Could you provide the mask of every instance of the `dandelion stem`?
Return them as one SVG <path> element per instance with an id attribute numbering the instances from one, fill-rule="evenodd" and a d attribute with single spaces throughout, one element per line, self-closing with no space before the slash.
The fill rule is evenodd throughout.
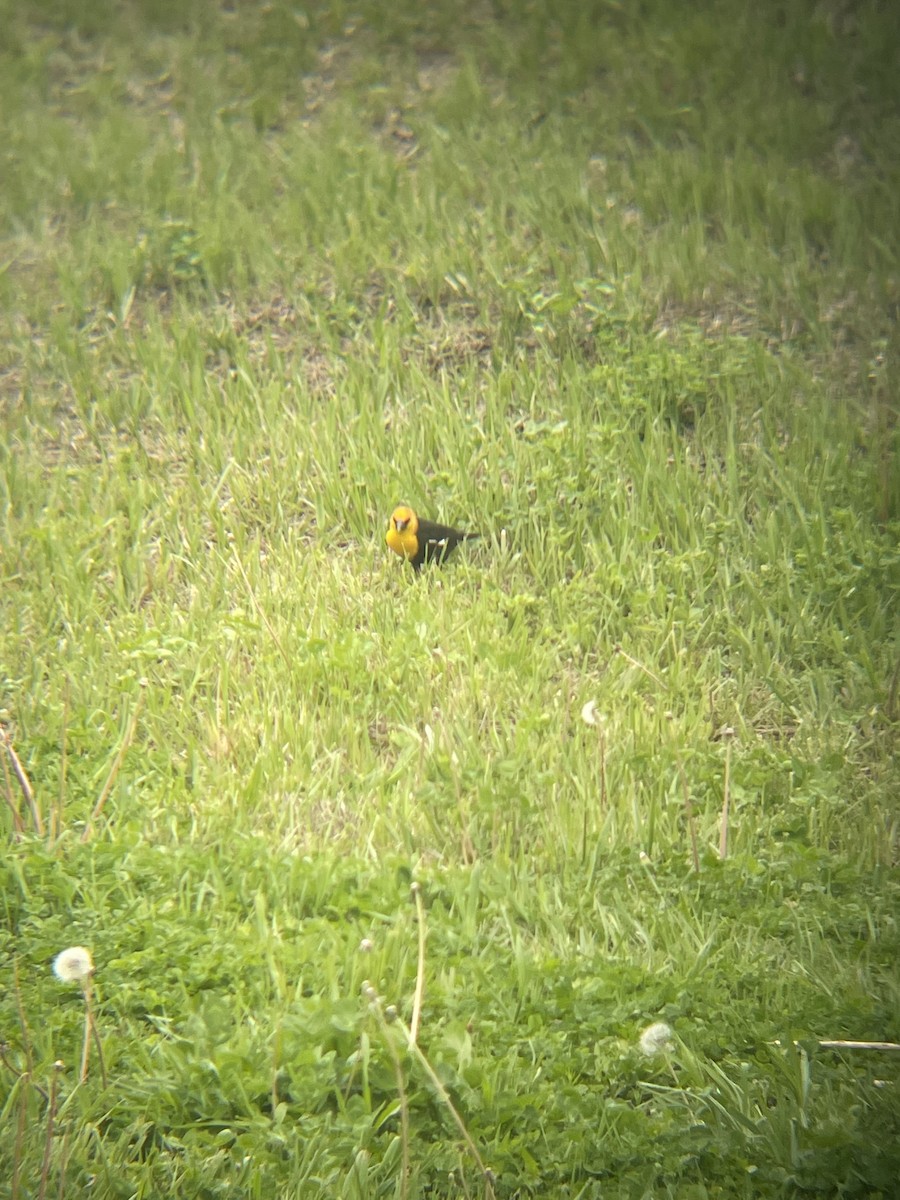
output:
<path id="1" fill-rule="evenodd" d="M 602 722 L 598 721 L 597 726 L 598 745 L 599 749 L 600 777 L 600 809 L 601 815 L 605 815 L 607 807 L 607 783 L 606 760 L 606 752 L 604 732 Z"/>
<path id="2" fill-rule="evenodd" d="M 492 1173 L 485 1164 L 461 1116 L 453 1103 L 447 1090 L 429 1061 L 417 1043 L 413 1040 L 411 1031 L 398 1019 L 398 1024 L 405 1034 L 409 1048 L 421 1066 L 439 1097 L 446 1106 L 466 1145 L 481 1173 L 485 1184 L 485 1195 L 491 1199 L 494 1195 L 492 1184 Z"/>
<path id="3" fill-rule="evenodd" d="M 446 1106 L 466 1146 L 479 1169 L 483 1178 L 486 1200 L 494 1200 L 493 1173 L 485 1164 L 460 1114 L 454 1105 L 447 1090 L 426 1056 L 415 1040 L 411 1029 L 397 1016 L 393 1006 L 389 1009 L 390 1019 L 373 987 L 367 981 L 363 986 L 363 991 L 369 1001 L 371 1009 L 377 1017 L 392 1057 L 396 1054 L 391 1044 L 390 1024 L 396 1024 L 403 1033 L 408 1049 L 423 1070 L 439 1098 Z M 401 1121 L 405 1105 L 405 1094 L 401 1082 Z M 404 1164 L 408 1161 L 404 1154 Z"/>
<path id="4" fill-rule="evenodd" d="M 92 1010 L 91 1015 L 91 1033 L 96 1047 L 101 1076 L 102 1087 L 106 1089 L 108 1083 L 101 1041 L 97 1024 Z"/>
<path id="5" fill-rule="evenodd" d="M 85 1025 L 79 1079 L 80 1083 L 84 1083 L 87 1079 L 90 1047 L 93 1028 L 93 1019 L 91 1001 L 91 993 L 90 976 L 82 983 L 82 988 L 85 1006 Z"/>

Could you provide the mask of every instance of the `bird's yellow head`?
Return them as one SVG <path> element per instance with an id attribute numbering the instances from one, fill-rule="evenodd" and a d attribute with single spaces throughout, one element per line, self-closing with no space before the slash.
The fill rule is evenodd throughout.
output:
<path id="1" fill-rule="evenodd" d="M 401 505 L 394 510 L 391 516 L 385 542 L 393 552 L 404 558 L 414 558 L 418 550 L 418 519 L 414 511 L 407 506 Z"/>

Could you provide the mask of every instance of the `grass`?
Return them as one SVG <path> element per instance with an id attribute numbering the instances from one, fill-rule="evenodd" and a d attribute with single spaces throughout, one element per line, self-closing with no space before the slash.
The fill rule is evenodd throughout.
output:
<path id="1" fill-rule="evenodd" d="M 337 5 L 79 4 L 0 5 L 3 184 L 0 188 L 0 710 L 5 801 L 1 938 L 0 1175 L 12 1196 L 395 1197 L 890 1197 L 899 1168 L 897 1051 L 825 1046 L 826 1041 L 898 1042 L 897 770 L 900 472 L 897 468 L 898 154 L 897 16 L 884 4 L 708 5 Z M 414 576 L 383 547 L 388 512 L 399 501 L 483 533 L 443 568 Z M 86 997 L 49 971 L 56 953 L 81 943 L 95 958 L 87 1076 L 80 1080 Z M 642 1055 L 640 1031 L 661 1020 L 674 1030 L 668 1050 Z"/>

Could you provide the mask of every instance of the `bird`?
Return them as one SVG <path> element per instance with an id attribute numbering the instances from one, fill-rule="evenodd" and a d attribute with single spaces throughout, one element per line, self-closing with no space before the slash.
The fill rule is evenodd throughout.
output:
<path id="1" fill-rule="evenodd" d="M 443 562 L 460 542 L 479 537 L 478 533 L 460 531 L 447 526 L 419 518 L 413 509 L 405 505 L 399 505 L 392 513 L 385 539 L 388 546 L 394 553 L 410 562 L 415 571 L 419 571 L 425 562 Z"/>

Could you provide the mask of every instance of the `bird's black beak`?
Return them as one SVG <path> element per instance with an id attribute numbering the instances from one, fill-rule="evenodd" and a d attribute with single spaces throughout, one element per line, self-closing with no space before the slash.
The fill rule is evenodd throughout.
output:
<path id="1" fill-rule="evenodd" d="M 394 523 L 396 528 L 397 532 L 401 532 L 405 529 L 408 524 L 408 520 L 400 519 L 395 519 Z"/>

